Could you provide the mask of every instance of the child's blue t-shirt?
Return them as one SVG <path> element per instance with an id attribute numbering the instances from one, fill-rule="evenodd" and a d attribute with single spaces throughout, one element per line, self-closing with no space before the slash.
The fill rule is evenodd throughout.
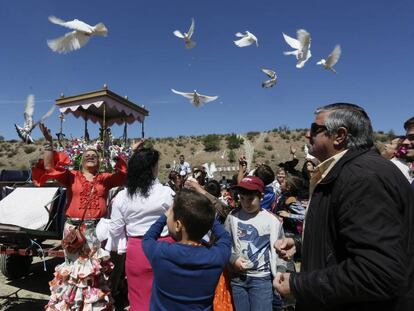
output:
<path id="1" fill-rule="evenodd" d="M 144 236 L 142 246 L 145 254 L 151 264 L 153 271 L 153 283 L 150 310 L 212 310 L 215 288 L 224 267 L 229 261 L 231 249 L 231 242 L 229 234 L 225 231 L 224 227 L 216 221 L 213 226 L 212 232 L 216 238 L 215 242 L 211 247 L 201 246 L 195 246 L 177 243 L 161 242 L 156 242 L 166 223 L 166 217 L 164 214 L 153 224 Z"/>

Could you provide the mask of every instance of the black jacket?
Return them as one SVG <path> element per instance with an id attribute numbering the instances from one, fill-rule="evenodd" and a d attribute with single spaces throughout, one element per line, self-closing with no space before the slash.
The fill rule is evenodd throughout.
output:
<path id="1" fill-rule="evenodd" d="M 347 152 L 316 187 L 306 216 L 302 249 L 302 264 L 300 273 L 291 275 L 290 283 L 291 289 L 297 300 L 297 310 L 373 310 L 377 311 L 414 310 L 414 192 L 405 178 L 399 170 L 392 162 L 381 157 L 375 150 L 358 150 Z"/>

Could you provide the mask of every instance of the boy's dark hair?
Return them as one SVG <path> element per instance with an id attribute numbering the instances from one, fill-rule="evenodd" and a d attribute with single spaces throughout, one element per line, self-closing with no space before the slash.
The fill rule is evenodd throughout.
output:
<path id="1" fill-rule="evenodd" d="M 215 180 L 210 180 L 205 186 L 205 190 L 209 193 L 217 198 L 220 197 L 221 191 L 219 182 L 218 182 Z"/>
<path id="2" fill-rule="evenodd" d="M 176 194 L 173 206 L 174 220 L 180 220 L 185 228 L 188 235 L 188 238 L 194 241 L 198 241 L 212 228 L 215 217 L 215 212 L 213 206 L 208 198 L 203 195 L 192 190 L 186 189 L 185 188 Z"/>
<path id="3" fill-rule="evenodd" d="M 265 186 L 266 186 L 273 182 L 275 178 L 275 174 L 271 167 L 265 164 L 263 164 L 261 165 L 255 169 L 254 174 L 254 176 L 259 177 L 263 182 Z"/>
<path id="4" fill-rule="evenodd" d="M 405 130 L 409 130 L 412 127 L 414 127 L 414 117 L 411 117 L 411 118 L 407 120 L 404 124 L 404 128 Z"/>

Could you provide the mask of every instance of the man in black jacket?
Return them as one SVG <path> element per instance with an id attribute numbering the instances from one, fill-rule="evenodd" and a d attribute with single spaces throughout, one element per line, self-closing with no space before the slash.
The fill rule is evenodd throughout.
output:
<path id="1" fill-rule="evenodd" d="M 351 104 L 333 104 L 317 109 L 315 120 L 307 134 L 310 153 L 321 161 L 311 178 L 310 187 L 311 200 L 305 220 L 302 245 L 291 238 L 286 238 L 275 243 L 275 247 L 279 255 L 285 259 L 290 259 L 296 250 L 301 250 L 302 261 L 301 272 L 296 274 L 279 274 L 274 281 L 274 285 L 281 295 L 296 298 L 298 310 L 414 310 L 414 193 L 407 181 L 395 165 L 380 156 L 373 148 L 372 127 L 368 116 L 362 108 Z"/>

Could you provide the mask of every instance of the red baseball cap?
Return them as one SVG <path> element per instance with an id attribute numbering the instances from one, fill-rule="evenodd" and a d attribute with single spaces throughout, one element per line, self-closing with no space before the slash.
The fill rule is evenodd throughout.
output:
<path id="1" fill-rule="evenodd" d="M 263 181 L 259 178 L 255 176 L 246 176 L 248 177 L 244 177 L 240 182 L 240 183 L 235 186 L 234 185 L 234 189 L 244 189 L 252 191 L 258 191 L 261 193 L 265 192 L 264 191 L 264 185 Z"/>

